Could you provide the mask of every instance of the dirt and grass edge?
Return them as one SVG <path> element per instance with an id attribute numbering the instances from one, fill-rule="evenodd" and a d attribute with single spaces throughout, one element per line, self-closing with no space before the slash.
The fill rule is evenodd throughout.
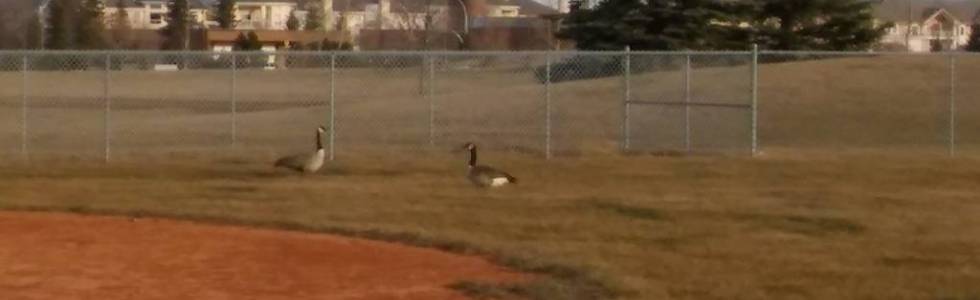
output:
<path id="1" fill-rule="evenodd" d="M 479 299 L 507 298 L 584 300 L 589 299 L 611 299 L 625 294 L 622 290 L 613 287 L 608 281 L 599 279 L 596 272 L 583 267 L 576 267 L 533 259 L 520 257 L 459 241 L 429 237 L 407 232 L 397 232 L 375 229 L 354 229 L 341 227 L 313 226 L 296 222 L 265 220 L 246 220 L 229 216 L 221 216 L 140 210 L 90 208 L 81 206 L 61 207 L 39 206 L 13 206 L 0 204 L 0 211 L 16 212 L 63 213 L 98 216 L 169 219 L 216 225 L 226 225 L 322 234 L 329 234 L 347 237 L 395 243 L 418 247 L 434 249 L 451 253 L 484 257 L 493 263 L 517 271 L 539 275 L 530 281 L 518 283 L 493 283 L 469 281 L 461 281 L 447 286 L 468 296 Z"/>

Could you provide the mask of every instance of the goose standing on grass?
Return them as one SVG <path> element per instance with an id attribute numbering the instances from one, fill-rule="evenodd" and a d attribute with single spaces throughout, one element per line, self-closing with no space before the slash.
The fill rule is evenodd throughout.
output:
<path id="1" fill-rule="evenodd" d="M 325 127 L 319 126 L 316 131 L 316 149 L 311 153 L 305 153 L 292 155 L 280 158 L 275 162 L 274 166 L 286 168 L 305 173 L 313 173 L 320 169 L 324 163 L 325 153 L 322 143 L 322 135 L 325 131 Z"/>
<path id="2" fill-rule="evenodd" d="M 469 150 L 470 154 L 467 177 L 473 184 L 482 187 L 498 187 L 517 183 L 517 179 L 504 171 L 498 170 L 488 166 L 482 165 L 477 165 L 477 148 L 475 144 L 470 142 L 463 146 L 463 150 Z"/>

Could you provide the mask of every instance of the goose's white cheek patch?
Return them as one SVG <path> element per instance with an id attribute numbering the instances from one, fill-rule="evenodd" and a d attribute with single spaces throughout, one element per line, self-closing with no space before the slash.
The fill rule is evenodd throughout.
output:
<path id="1" fill-rule="evenodd" d="M 508 183 L 509 183 L 508 179 L 503 177 L 499 177 L 497 178 L 493 178 L 491 182 L 491 186 L 495 186 L 494 187 L 506 185 Z"/>

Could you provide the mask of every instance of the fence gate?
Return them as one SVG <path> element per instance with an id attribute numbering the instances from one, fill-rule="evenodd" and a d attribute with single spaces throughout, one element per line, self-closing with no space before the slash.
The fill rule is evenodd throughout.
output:
<path id="1" fill-rule="evenodd" d="M 719 152 L 753 153 L 755 136 L 754 93 L 754 56 L 752 52 L 724 52 L 654 53 L 630 52 L 624 63 L 625 72 L 623 142 L 626 151 L 674 153 Z"/>

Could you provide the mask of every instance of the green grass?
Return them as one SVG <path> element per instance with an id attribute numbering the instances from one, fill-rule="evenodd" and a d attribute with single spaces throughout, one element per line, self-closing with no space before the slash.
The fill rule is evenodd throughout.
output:
<path id="1" fill-rule="evenodd" d="M 487 151 L 485 162 L 513 173 L 522 180 L 519 186 L 496 190 L 475 189 L 464 179 L 463 156 L 424 155 L 413 159 L 398 158 L 347 160 L 332 164 L 321 175 L 301 176 L 272 170 L 262 161 L 248 159 L 151 161 L 146 164 L 65 162 L 46 168 L 40 161 L 30 165 L 9 164 L 0 170 L 0 208 L 166 217 L 337 234 L 390 241 L 484 256 L 502 265 L 543 275 L 533 282 L 515 286 L 494 286 L 476 282 L 462 282 L 453 287 L 472 295 L 561 299 L 622 298 L 727 299 L 738 298 L 769 299 L 801 298 L 820 299 L 912 298 L 925 299 L 978 294 L 980 259 L 973 250 L 980 247 L 980 204 L 977 200 L 980 161 L 893 153 L 870 156 L 657 157 L 651 156 L 598 156 L 550 160 Z"/>

